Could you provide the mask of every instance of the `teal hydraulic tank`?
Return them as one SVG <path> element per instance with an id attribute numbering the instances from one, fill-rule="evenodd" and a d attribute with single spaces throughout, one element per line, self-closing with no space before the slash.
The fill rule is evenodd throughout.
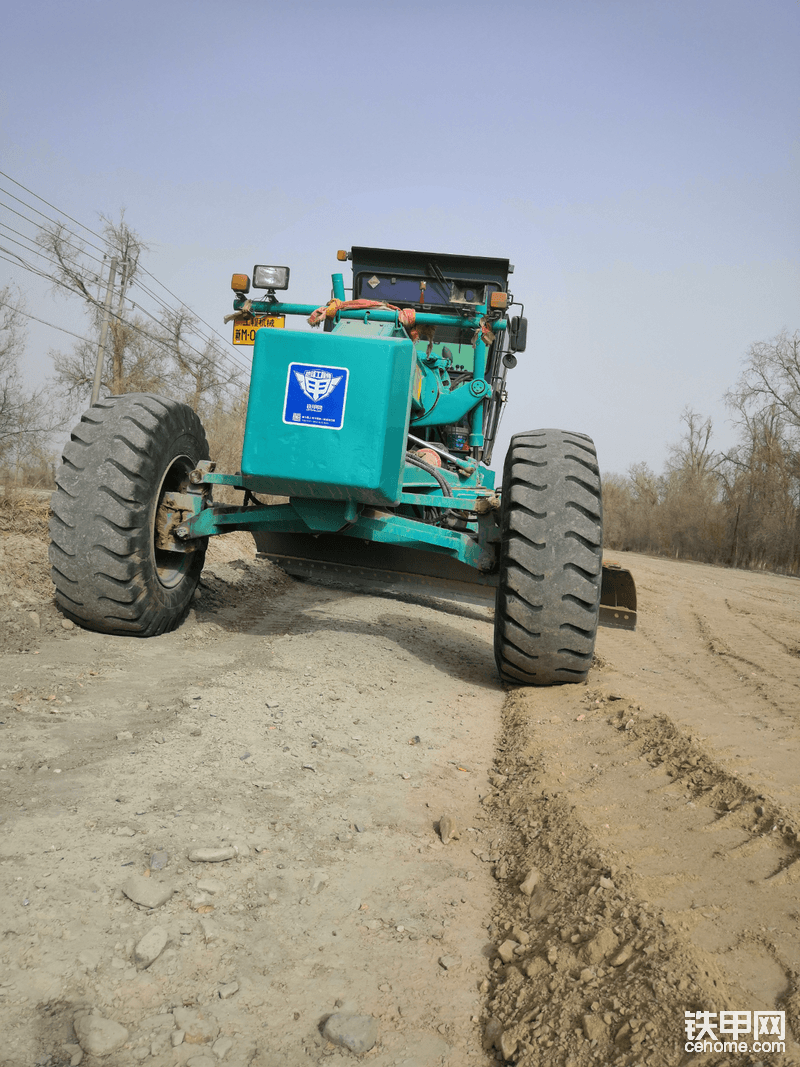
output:
<path id="1" fill-rule="evenodd" d="M 399 501 L 404 469 L 415 362 L 413 343 L 407 338 L 353 336 L 264 328 L 256 333 L 242 459 L 242 473 L 256 477 L 260 491 L 287 496 L 389 505 Z"/>

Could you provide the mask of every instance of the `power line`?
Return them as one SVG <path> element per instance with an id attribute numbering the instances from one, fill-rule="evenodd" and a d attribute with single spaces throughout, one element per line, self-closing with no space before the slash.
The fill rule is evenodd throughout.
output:
<path id="1" fill-rule="evenodd" d="M 65 212 L 40 196 L 9 175 L 4 172 L 0 171 L 0 175 L 6 178 L 35 198 L 45 204 L 53 210 L 67 218 L 90 233 L 103 242 L 103 237 L 84 224 L 73 218 Z M 37 210 L 39 214 L 45 214 L 34 207 L 32 209 Z"/>
<path id="2" fill-rule="evenodd" d="M 190 311 L 196 319 L 200 322 L 226 346 L 232 347 L 231 343 L 228 339 L 223 337 L 219 332 L 198 314 L 191 309 L 175 294 L 151 272 L 142 265 L 138 264 L 141 272 L 149 276 L 158 285 L 162 288 L 185 309 Z M 74 219 L 65 212 L 60 209 L 9 176 L 0 170 L 1 174 L 33 196 L 40 200 L 55 211 L 63 215 L 99 238 L 102 239 L 95 231 Z M 52 218 L 33 205 L 28 204 L 9 191 L 0 187 L 0 191 L 11 197 L 19 203 L 40 215 L 54 225 L 63 225 Z M 245 370 L 250 369 L 225 348 L 223 348 L 221 355 L 236 363 L 240 367 Z M 167 306 L 158 296 L 140 282 L 136 283 L 132 284 L 137 284 L 158 303 L 163 307 Z M 37 225 L 35 221 L 21 214 L 9 205 L 3 204 L 4 207 L 13 212 L 33 225 Z M 86 251 L 81 247 L 77 246 L 66 240 L 67 244 L 80 251 Z M 81 240 L 74 232 L 67 227 L 63 227 L 73 236 Z M 86 253 L 90 258 L 94 259 L 99 263 L 100 261 L 90 253 Z M 96 247 L 90 243 L 90 247 L 98 248 Z M 103 249 L 97 249 L 99 252 Z"/>
<path id="3" fill-rule="evenodd" d="M 30 210 L 34 211 L 53 226 L 57 228 L 60 239 L 69 247 L 74 249 L 79 253 L 99 263 L 105 262 L 106 252 L 90 242 L 87 242 L 71 229 L 63 223 L 46 215 L 34 206 L 26 203 L 0 186 L 0 192 L 13 199 Z M 29 223 L 40 231 L 44 229 L 43 224 L 18 211 L 9 204 L 0 201 L 1 206 Z M 64 231 L 77 239 L 81 244 L 76 244 L 63 237 Z M 87 246 L 102 253 L 103 259 L 97 257 L 87 250 Z"/>
<path id="4" fill-rule="evenodd" d="M 0 250 L 7 252 L 14 259 L 8 259 L 6 255 L 2 257 L 5 261 L 16 267 L 21 267 L 38 276 L 49 281 L 53 280 L 49 274 L 28 263 L 17 253 L 0 245 Z"/>
<path id="5" fill-rule="evenodd" d="M 39 223 L 18 211 L 9 205 L 0 201 L 0 205 L 9 211 L 28 222 L 39 229 L 43 228 Z M 97 257 L 86 251 L 83 246 L 76 245 L 71 242 L 65 240 L 64 243 L 99 263 L 104 262 Z M 55 220 L 50 219 L 46 216 L 42 216 L 48 219 L 48 221 L 57 226 L 61 225 Z M 66 231 L 76 237 L 79 236 L 66 227 L 63 227 Z M 0 191 L 5 192 L 1 187 L 0 186 Z M 35 208 L 31 208 L 32 210 L 36 210 Z"/>
<path id="6" fill-rule="evenodd" d="M 104 239 L 89 227 L 68 215 L 68 214 L 23 185 L 4 172 L 0 171 L 0 175 L 11 181 L 16 185 L 48 206 L 53 210 L 63 215 L 71 221 L 85 229 L 90 233 L 102 240 Z M 175 300 L 182 306 L 190 310 L 187 305 L 151 272 L 144 267 L 140 265 L 140 270 L 151 278 L 159 285 Z M 0 186 L 0 191 L 2 191 L 25 206 L 41 215 L 49 221 L 57 225 L 57 222 L 35 207 L 26 203 L 8 191 L 4 190 Z M 230 345 L 230 342 L 196 312 L 192 312 L 198 320 L 204 324 L 210 331 L 218 337 L 226 344 Z M 153 293 L 149 291 L 143 286 L 140 286 L 155 299 L 159 299 Z M 33 220 L 27 219 L 26 221 L 34 222 Z M 228 358 L 232 358 L 228 352 Z M 103 251 L 101 248 L 96 250 Z M 79 236 L 73 233 L 73 236 Z"/>
<path id="7" fill-rule="evenodd" d="M 57 261 L 51 258 L 38 248 L 29 248 L 21 242 L 12 237 L 1 235 L 5 237 L 5 239 L 20 246 L 24 251 L 38 256 L 57 268 L 61 266 Z M 58 279 L 53 278 L 49 275 L 44 274 L 40 275 L 51 280 L 56 284 L 65 284 Z M 88 280 L 93 283 L 98 283 L 102 280 L 96 275 L 88 277 Z M 0 224 L 4 229 L 8 229 L 15 233 L 19 232 L 1 223 Z M 26 263 L 19 256 L 21 265 L 31 267 L 31 265 Z M 9 254 L 18 255 L 11 250 L 5 249 Z M 24 234 L 19 234 L 26 240 L 30 243 L 30 239 L 26 238 Z M 66 287 L 73 291 L 77 291 L 68 286 Z"/>
<path id="8" fill-rule="evenodd" d="M 58 326 L 31 313 L 4 301 L 0 301 L 0 306 L 7 306 L 27 318 L 71 336 L 88 344 L 93 347 L 96 342 L 63 327 Z M 112 312 L 112 316 L 124 325 L 147 338 L 153 342 L 171 348 L 169 342 L 165 339 L 155 337 L 131 323 Z M 219 382 L 218 387 L 223 389 L 231 395 L 230 383 Z M 0 255 L 0 259 L 6 258 Z"/>
<path id="9" fill-rule="evenodd" d="M 203 324 L 214 336 L 206 338 L 202 331 L 198 331 L 198 336 L 215 345 L 219 343 L 213 338 L 219 339 L 226 347 L 219 349 L 219 354 L 240 370 L 249 371 L 248 365 L 228 351 L 228 347 L 232 348 L 231 342 L 220 333 L 175 294 L 150 271 L 138 262 L 138 269 L 150 278 L 176 301 L 180 307 L 190 313 L 195 320 Z M 63 229 L 82 243 L 80 247 L 65 239 L 65 243 L 101 265 L 103 262 L 85 250 L 83 238 L 62 223 L 54 219 L 33 205 L 28 203 L 0 186 L 0 190 L 23 206 L 35 212 L 50 223 Z M 101 235 L 33 191 L 3 171 L 0 171 L 1 175 L 33 197 L 102 241 L 105 240 Z M 65 288 L 72 293 L 76 291 L 59 279 L 52 277 L 24 260 L 11 249 L 2 249 L 17 260 L 19 264 L 6 260 L 14 265 L 19 265 L 33 273 Z M 141 281 L 134 278 L 130 283 L 138 286 L 165 311 L 173 311 L 169 305 Z M 165 343 L 162 339 L 156 338 L 123 319 L 118 313 L 114 318 L 157 343 Z M 1 201 L 0 205 L 32 225 L 39 226 L 34 220 Z M 28 249 L 12 238 L 6 238 L 28 251 L 38 255 L 57 268 L 61 265 L 34 249 Z M 138 309 L 157 323 L 156 318 L 139 304 Z M 90 242 L 84 242 L 103 254 L 105 260 L 108 254 Z M 198 356 L 203 355 L 187 341 L 186 346 Z M 10 227 L 4 226 L 31 243 L 25 235 Z"/>
<path id="10" fill-rule="evenodd" d="M 64 333 L 89 344 L 94 344 L 94 342 L 72 331 L 42 319 L 13 305 L 0 301 L 0 306 L 10 307 L 16 312 L 26 317 Z"/>
<path id="11" fill-rule="evenodd" d="M 130 285 L 137 286 L 150 296 L 166 311 L 172 311 L 173 309 L 147 287 L 134 278 Z M 220 355 L 236 365 L 245 372 L 251 369 L 239 359 L 223 349 L 219 349 Z M 186 305 L 180 302 L 180 307 L 188 312 L 192 315 L 199 321 L 203 321 Z M 217 345 L 217 341 L 213 338 L 208 338 L 202 332 L 198 331 L 198 335 L 212 344 Z M 139 309 L 146 314 L 151 314 L 138 304 Z M 221 336 L 217 334 L 220 339 L 225 340 Z M 157 321 L 152 315 L 150 317 Z"/>
<path id="12" fill-rule="evenodd" d="M 59 286 L 76 295 L 80 295 L 77 291 L 61 280 L 39 269 L 34 265 L 27 262 L 17 253 L 0 244 L 0 250 L 14 256 L 17 262 L 1 256 L 5 261 L 22 267 L 32 273 Z M 173 350 L 173 346 L 167 338 L 156 336 L 141 328 L 118 312 L 110 311 L 111 316 L 121 325 L 144 337 L 151 342 L 164 347 L 169 351 Z M 197 356 L 202 359 L 204 354 L 188 341 L 184 340 L 184 346 Z M 138 310 L 147 316 L 158 325 L 162 325 L 157 318 L 139 304 Z M 238 362 L 237 369 L 245 370 L 249 369 Z M 224 352 L 220 351 L 220 355 L 227 356 Z M 234 361 L 227 357 L 233 366 Z M 63 332 L 69 333 L 72 331 L 64 330 Z M 48 260 L 48 262 L 54 263 L 56 261 Z M 210 338 L 210 343 L 215 344 Z M 227 387 L 221 383 L 221 387 Z M 76 337 L 80 335 L 72 334 Z"/>
<path id="13" fill-rule="evenodd" d="M 185 304 L 149 271 L 142 267 L 142 271 L 150 277 L 185 308 Z M 227 345 L 232 346 L 230 341 L 222 336 L 218 331 L 199 315 L 193 312 L 198 320 L 204 324 L 208 329 L 223 341 Z M 228 352 L 228 358 L 233 358 Z M 155 294 L 149 293 L 156 299 Z M 140 283 L 138 283 L 143 288 Z"/>

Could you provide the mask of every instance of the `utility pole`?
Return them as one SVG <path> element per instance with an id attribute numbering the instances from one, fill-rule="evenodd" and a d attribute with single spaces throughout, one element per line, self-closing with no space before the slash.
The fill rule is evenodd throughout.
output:
<path id="1" fill-rule="evenodd" d="M 114 323 L 111 328 L 113 348 L 112 357 L 112 394 L 117 395 L 120 391 L 122 375 L 122 364 L 123 348 L 125 341 L 123 322 L 124 304 L 127 288 L 130 280 L 131 270 L 126 248 L 123 254 L 120 276 L 120 289 Z"/>
<path id="2" fill-rule="evenodd" d="M 102 374 L 112 297 L 118 262 L 116 257 L 110 261 L 109 273 L 104 308 L 103 320 L 101 325 L 96 365 L 91 398 L 91 406 L 98 402 Z"/>

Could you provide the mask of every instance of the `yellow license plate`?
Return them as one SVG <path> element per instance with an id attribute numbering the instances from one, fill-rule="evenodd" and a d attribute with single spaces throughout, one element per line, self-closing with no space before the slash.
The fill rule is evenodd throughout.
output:
<path id="1" fill-rule="evenodd" d="M 256 331 L 263 328 L 285 328 L 285 316 L 269 316 L 259 315 L 247 320 L 235 320 L 233 326 L 233 345 L 254 345 Z"/>

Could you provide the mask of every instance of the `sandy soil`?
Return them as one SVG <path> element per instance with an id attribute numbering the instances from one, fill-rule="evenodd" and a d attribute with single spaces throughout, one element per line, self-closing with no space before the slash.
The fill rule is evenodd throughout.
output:
<path id="1" fill-rule="evenodd" d="M 517 1063 L 532 1066 L 800 1063 L 800 806 L 797 783 L 800 658 L 796 580 L 637 557 L 618 557 L 638 578 L 641 622 L 636 635 L 602 630 L 589 685 L 540 690 L 502 689 L 493 670 L 491 612 L 429 601 L 373 597 L 296 582 L 253 558 L 250 540 L 237 534 L 214 542 L 196 607 L 178 632 L 147 641 L 103 637 L 65 625 L 49 597 L 43 508 L 32 505 L 0 513 L 0 1008 L 3 1067 L 251 1064 L 260 1067 L 356 1062 L 334 1024 L 372 1047 L 361 1058 L 377 1067 Z M 685 1053 L 684 1012 L 785 1010 L 785 1052 L 739 1052 Z"/>

